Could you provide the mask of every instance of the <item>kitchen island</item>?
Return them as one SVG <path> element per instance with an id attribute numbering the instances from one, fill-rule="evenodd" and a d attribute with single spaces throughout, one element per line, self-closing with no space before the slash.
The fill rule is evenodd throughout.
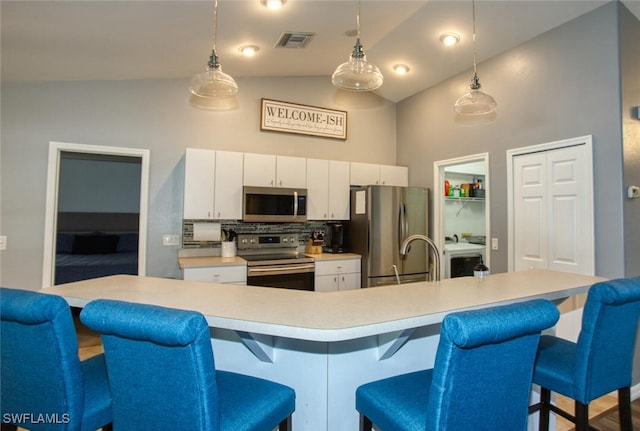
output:
<path id="1" fill-rule="evenodd" d="M 585 293 L 591 285 L 602 278 L 541 270 L 491 275 L 482 279 L 467 277 L 443 280 L 435 283 L 426 282 L 324 293 L 120 275 L 44 288 L 43 292 L 61 295 L 73 306 L 82 307 L 92 299 L 107 298 L 200 311 L 209 323 L 217 368 L 270 379 L 293 387 L 296 391 L 296 410 L 293 417 L 293 428 L 306 431 L 323 430 L 357 430 L 358 417 L 355 407 L 355 389 L 362 383 L 394 375 L 432 367 L 439 338 L 439 325 L 445 315 L 453 311 L 510 303 L 536 298 L 544 298 L 558 302 L 576 294 Z"/>

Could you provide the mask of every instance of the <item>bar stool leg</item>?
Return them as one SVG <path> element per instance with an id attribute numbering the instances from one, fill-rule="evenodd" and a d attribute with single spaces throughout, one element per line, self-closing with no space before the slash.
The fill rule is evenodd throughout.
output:
<path id="1" fill-rule="evenodd" d="M 372 431 L 373 425 L 370 419 L 365 416 L 361 414 L 360 417 L 360 430 L 363 431 Z"/>
<path id="2" fill-rule="evenodd" d="M 551 390 L 541 387 L 540 399 L 539 420 L 539 431 L 549 431 L 549 422 L 550 408 L 549 408 L 551 397 Z"/>
<path id="3" fill-rule="evenodd" d="M 618 400 L 619 416 L 621 428 L 621 431 L 632 431 L 632 415 L 631 410 L 630 391 L 630 387 L 626 387 L 618 390 Z"/>
<path id="4" fill-rule="evenodd" d="M 575 400 L 575 417 L 576 431 L 589 431 L 589 421 L 588 408 L 588 404 L 583 404 Z"/>

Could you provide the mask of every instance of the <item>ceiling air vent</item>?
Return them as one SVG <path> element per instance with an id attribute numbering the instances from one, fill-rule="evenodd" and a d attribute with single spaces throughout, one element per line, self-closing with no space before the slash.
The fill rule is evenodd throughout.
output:
<path id="1" fill-rule="evenodd" d="M 303 48 L 312 40 L 316 33 L 298 32 L 285 32 L 281 34 L 279 39 L 275 45 L 276 48 L 290 48 L 292 49 Z"/>

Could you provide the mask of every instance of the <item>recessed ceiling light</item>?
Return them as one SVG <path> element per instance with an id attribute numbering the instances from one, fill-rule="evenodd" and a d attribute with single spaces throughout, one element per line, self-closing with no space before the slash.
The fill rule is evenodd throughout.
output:
<path id="1" fill-rule="evenodd" d="M 246 45 L 248 46 L 243 46 L 239 48 L 239 52 L 241 52 L 244 56 L 249 57 L 251 57 L 255 55 L 259 49 L 259 47 L 254 45 Z"/>
<path id="2" fill-rule="evenodd" d="M 270 9 L 275 10 L 276 10 L 282 7 L 286 2 L 286 0 L 261 0 L 261 4 Z"/>
<path id="3" fill-rule="evenodd" d="M 410 70 L 409 66 L 408 66 L 404 64 L 397 64 L 393 66 L 393 69 L 397 74 L 402 75 L 407 74 Z"/>
<path id="4" fill-rule="evenodd" d="M 446 32 L 448 33 L 443 33 L 440 37 L 441 42 L 446 46 L 452 46 L 457 44 L 460 40 L 460 35 L 454 32 Z"/>

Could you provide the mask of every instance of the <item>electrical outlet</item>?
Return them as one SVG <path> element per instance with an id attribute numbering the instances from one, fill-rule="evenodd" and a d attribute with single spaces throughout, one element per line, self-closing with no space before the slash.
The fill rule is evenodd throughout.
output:
<path id="1" fill-rule="evenodd" d="M 179 235 L 163 235 L 163 246 L 178 246 L 179 244 Z"/>
<path id="2" fill-rule="evenodd" d="M 0 237 L 0 251 L 3 251 L 7 249 L 7 236 L 3 235 L 1 236 Z"/>
<path id="3" fill-rule="evenodd" d="M 494 250 L 499 250 L 499 243 L 498 238 L 492 238 L 491 241 L 491 249 Z"/>

